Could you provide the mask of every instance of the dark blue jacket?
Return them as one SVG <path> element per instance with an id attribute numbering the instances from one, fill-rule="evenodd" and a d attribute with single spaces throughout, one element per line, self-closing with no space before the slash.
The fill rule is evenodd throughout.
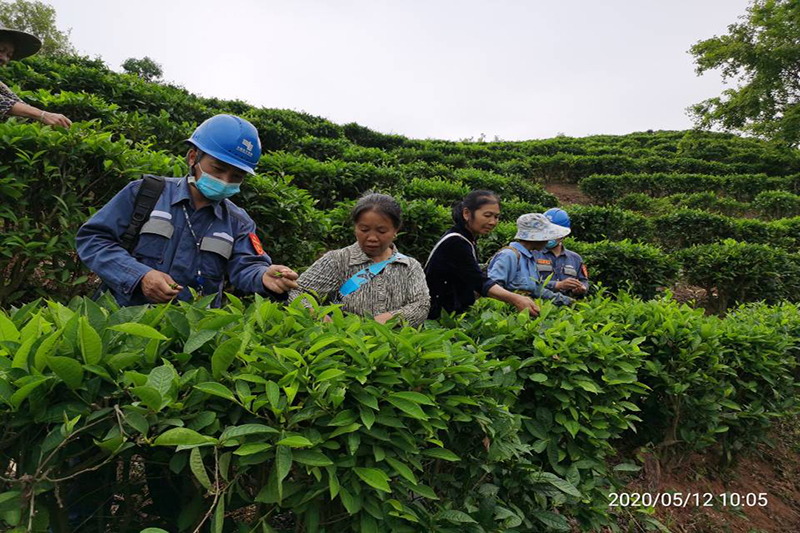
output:
<path id="1" fill-rule="evenodd" d="M 141 278 L 152 269 L 167 273 L 180 285 L 185 286 L 177 298 L 187 300 L 191 297 L 188 287 L 203 290 L 206 295 L 220 292 L 227 277 L 236 288 L 247 293 L 267 293 L 261 280 L 263 274 L 271 264 L 271 258 L 261 250 L 255 250 L 254 240 L 255 224 L 245 211 L 228 200 L 213 203 L 199 210 L 194 210 L 186 178 L 166 178 L 164 189 L 147 222 L 143 225 L 138 242 L 132 253 L 127 252 L 120 243 L 121 236 L 130 222 L 135 198 L 142 180 L 131 182 L 79 229 L 76 240 L 78 254 L 85 264 L 103 280 L 121 306 L 147 304 L 140 287 Z M 196 235 L 201 241 L 200 252 L 187 225 L 184 205 Z"/>
<path id="2" fill-rule="evenodd" d="M 497 283 L 488 277 L 481 269 L 478 261 L 475 240 L 471 233 L 462 225 L 456 225 L 444 234 L 438 245 L 431 254 L 425 267 L 426 278 L 431 298 L 431 307 L 428 318 L 437 319 L 443 310 L 458 313 L 466 311 L 476 300 L 476 293 L 486 297 L 489 289 Z M 452 233 L 456 233 L 462 236 L 445 237 Z"/>

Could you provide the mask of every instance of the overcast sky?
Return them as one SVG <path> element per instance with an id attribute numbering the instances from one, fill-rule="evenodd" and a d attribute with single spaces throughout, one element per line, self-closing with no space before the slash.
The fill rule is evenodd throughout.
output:
<path id="1" fill-rule="evenodd" d="M 748 0 L 281 0 L 123 0 L 46 0 L 57 9 L 59 28 L 72 28 L 72 42 L 82 53 L 103 58 L 115 70 L 128 57 L 150 56 L 164 67 L 165 78 L 201 95 L 244 100 L 259 106 L 293 109 L 319 115 L 341 124 L 354 121 L 377 130 L 417 138 L 461 139 L 485 134 L 487 139 L 523 140 L 565 135 L 620 134 L 651 129 L 684 129 L 692 126 L 685 110 L 689 105 L 718 94 L 724 87 L 715 72 L 697 78 L 688 48 L 696 41 L 726 32 L 726 26 L 745 13 Z"/>

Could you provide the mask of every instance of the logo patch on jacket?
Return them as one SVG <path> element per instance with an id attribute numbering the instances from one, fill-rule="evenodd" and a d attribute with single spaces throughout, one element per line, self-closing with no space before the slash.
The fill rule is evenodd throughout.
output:
<path id="1" fill-rule="evenodd" d="M 249 233 L 249 237 L 257 255 L 263 255 L 264 251 L 259 239 L 255 233 Z"/>
<path id="2" fill-rule="evenodd" d="M 547 265 L 551 264 L 551 261 L 546 259 L 537 259 L 537 264 L 547 264 Z"/>

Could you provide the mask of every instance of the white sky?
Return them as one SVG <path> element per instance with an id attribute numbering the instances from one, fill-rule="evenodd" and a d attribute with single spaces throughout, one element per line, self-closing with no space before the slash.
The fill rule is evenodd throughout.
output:
<path id="1" fill-rule="evenodd" d="M 59 28 L 72 28 L 72 41 L 81 53 L 101 57 L 116 70 L 126 58 L 149 56 L 163 66 L 165 78 L 200 95 L 242 99 L 255 105 L 304 111 L 342 124 L 353 121 L 377 130 L 417 138 L 461 139 L 485 134 L 488 139 L 521 140 L 566 135 L 620 134 L 651 129 L 684 129 L 692 126 L 684 110 L 692 104 L 718 94 L 724 88 L 715 72 L 697 78 L 688 48 L 698 40 L 725 33 L 727 26 L 745 13 L 748 0 L 260 0 L 46 0 L 57 9 Z"/>

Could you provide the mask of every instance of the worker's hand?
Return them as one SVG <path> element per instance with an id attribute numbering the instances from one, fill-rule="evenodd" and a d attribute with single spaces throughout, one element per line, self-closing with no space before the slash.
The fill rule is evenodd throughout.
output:
<path id="1" fill-rule="evenodd" d="M 266 289 L 275 293 L 280 294 L 287 292 L 292 289 L 298 288 L 298 284 L 294 281 L 298 278 L 298 274 L 288 267 L 281 265 L 271 265 L 267 271 L 262 275 L 262 283 Z"/>
<path id="2" fill-rule="evenodd" d="M 384 324 L 393 318 L 393 314 L 390 312 L 385 312 L 374 316 L 374 320 L 380 324 Z"/>
<path id="3" fill-rule="evenodd" d="M 150 270 L 142 279 L 140 283 L 141 289 L 146 299 L 152 303 L 165 303 L 175 298 L 179 294 L 183 287 L 177 284 L 168 274 L 155 270 Z"/>
<path id="4" fill-rule="evenodd" d="M 61 114 L 55 113 L 44 112 L 41 117 L 41 122 L 46 125 L 55 126 L 60 126 L 65 128 L 69 128 L 73 122 L 65 116 Z"/>
<path id="5" fill-rule="evenodd" d="M 572 290 L 574 294 L 578 295 L 583 294 L 585 294 L 587 290 L 583 283 L 578 282 L 578 286 L 577 286 Z"/>
<path id="6" fill-rule="evenodd" d="M 585 290 L 582 283 L 578 279 L 574 278 L 569 278 L 557 282 L 555 286 L 556 290 L 562 292 L 571 290 L 577 292 Z"/>
<path id="7" fill-rule="evenodd" d="M 539 315 L 540 310 L 538 306 L 531 298 L 521 295 L 517 295 L 512 302 L 519 311 L 528 311 L 530 315 L 535 317 Z"/>

